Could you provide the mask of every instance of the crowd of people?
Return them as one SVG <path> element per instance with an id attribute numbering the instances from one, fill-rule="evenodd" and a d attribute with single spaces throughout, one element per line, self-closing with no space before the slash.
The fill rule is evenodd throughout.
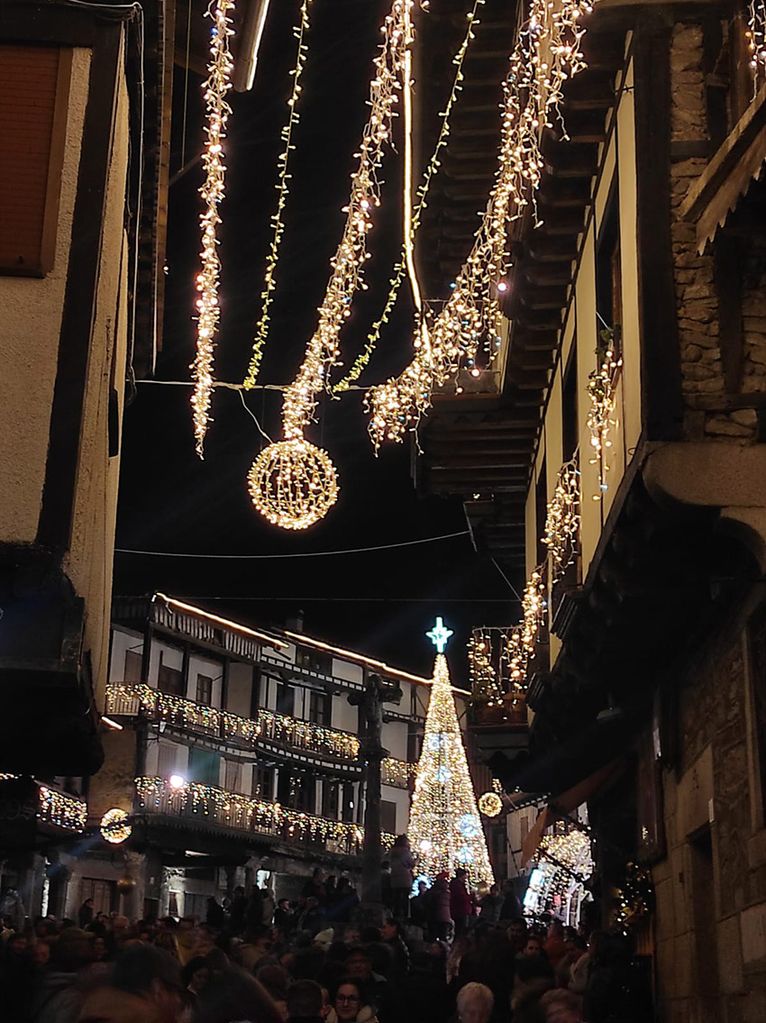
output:
<path id="1" fill-rule="evenodd" d="M 423 883 L 415 896 L 401 884 L 404 855 L 395 853 L 383 879 L 383 897 L 389 909 L 381 926 L 363 924 L 357 894 L 348 878 L 327 876 L 317 867 L 298 899 L 274 901 L 266 888 L 237 889 L 224 905 L 210 898 L 205 919 L 168 917 L 131 923 L 124 915 L 97 913 L 88 899 L 75 920 L 38 919 L 28 926 L 4 920 L 0 964 L 1 1018 L 9 1023 L 451 1023 L 631 1023 L 642 1020 L 631 986 L 629 958 L 615 937 L 591 933 L 588 938 L 553 918 L 546 927 L 526 921 L 513 894 L 492 889 L 478 900 L 468 887 L 464 871 L 440 875 L 429 888 Z"/>

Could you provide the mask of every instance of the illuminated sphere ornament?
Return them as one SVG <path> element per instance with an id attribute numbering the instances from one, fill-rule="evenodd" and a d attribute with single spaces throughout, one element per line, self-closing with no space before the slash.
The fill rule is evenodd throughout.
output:
<path id="1" fill-rule="evenodd" d="M 328 454 L 300 436 L 269 445 L 259 455 L 252 466 L 248 478 L 249 489 L 254 506 L 269 522 L 284 529 L 295 530 L 306 529 L 324 517 L 337 500 L 338 494 L 337 472 Z"/>
<path id="2" fill-rule="evenodd" d="M 488 817 L 493 818 L 499 815 L 503 808 L 503 804 L 499 795 L 491 790 L 482 794 L 479 798 L 478 803 L 478 807 L 481 813 Z"/>
<path id="3" fill-rule="evenodd" d="M 128 839 L 132 833 L 132 827 L 128 813 L 120 808 L 112 808 L 102 816 L 100 824 L 101 835 L 106 841 L 112 844 L 120 844 Z"/>

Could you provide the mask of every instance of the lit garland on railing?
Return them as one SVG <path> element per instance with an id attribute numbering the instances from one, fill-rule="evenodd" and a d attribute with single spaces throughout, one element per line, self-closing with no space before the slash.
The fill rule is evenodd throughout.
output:
<path id="1" fill-rule="evenodd" d="M 360 742 L 356 735 L 264 709 L 258 710 L 256 719 L 248 718 L 159 691 L 144 683 L 129 684 L 113 683 L 107 687 L 107 711 L 117 716 L 137 716 L 140 711 L 181 728 L 199 729 L 225 740 L 234 738 L 256 748 L 259 740 L 266 739 L 292 746 L 304 750 L 352 761 L 359 760 Z M 393 758 L 386 758 L 382 764 L 384 783 L 406 788 L 414 774 L 416 765 Z"/>
<path id="2" fill-rule="evenodd" d="M 50 788 L 37 782 L 39 790 L 39 808 L 36 814 L 39 820 L 65 830 L 80 832 L 84 831 L 87 821 L 88 812 L 86 802 L 77 798 Z"/>
<path id="3" fill-rule="evenodd" d="M 755 71 L 759 68 L 766 68 L 766 2 L 762 0 L 749 0 L 747 17 L 748 25 L 746 32 L 750 54 L 750 65 Z"/>
<path id="4" fill-rule="evenodd" d="M 548 503 L 544 534 L 541 541 L 548 549 L 552 565 L 552 582 L 556 582 L 576 557 L 580 524 L 580 475 L 576 459 L 563 465 L 559 471 L 553 496 Z"/>
<path id="5" fill-rule="evenodd" d="M 440 114 L 441 126 L 435 147 L 417 192 L 417 200 L 412 215 L 411 238 L 414 242 L 424 211 L 427 207 L 427 199 L 432 181 L 439 168 L 441 152 L 446 145 L 450 134 L 450 118 L 464 79 L 463 66 L 470 43 L 475 37 L 475 29 L 479 26 L 478 12 L 487 0 L 475 0 L 472 10 L 466 15 L 468 26 L 461 44 L 453 60 L 456 69 L 450 94 L 444 109 Z M 333 394 L 345 392 L 357 380 L 368 364 L 379 340 L 382 328 L 388 323 L 397 299 L 400 288 L 406 274 L 406 253 L 403 245 L 402 253 L 389 282 L 389 291 L 380 317 L 373 323 L 365 347 L 343 379 L 333 387 Z"/>
<path id="6" fill-rule="evenodd" d="M 372 226 L 372 213 L 380 204 L 380 182 L 378 176 L 386 143 L 390 140 L 394 107 L 401 84 L 405 53 L 410 40 L 409 15 L 413 0 L 395 0 L 382 28 L 384 39 L 375 62 L 375 75 L 370 84 L 369 111 L 358 154 L 358 165 L 352 176 L 344 232 L 331 264 L 332 270 L 324 299 L 318 311 L 318 324 L 296 378 L 285 391 L 282 416 L 285 441 L 265 447 L 254 463 L 249 478 L 251 496 L 257 510 L 271 523 L 285 529 L 304 529 L 320 519 L 338 499 L 337 475 L 328 455 L 305 440 L 303 435 L 314 414 L 320 392 L 329 386 L 329 374 L 339 359 L 339 334 L 351 311 L 351 304 L 357 289 L 366 289 L 362 270 L 368 257 L 367 234 Z"/>
<path id="7" fill-rule="evenodd" d="M 616 402 L 616 383 L 622 364 L 622 359 L 617 352 L 615 342 L 615 331 L 610 329 L 601 332 L 601 344 L 597 350 L 600 366 L 589 374 L 589 381 L 586 389 L 590 402 L 587 420 L 587 424 L 591 437 L 590 442 L 593 452 L 590 463 L 598 466 L 599 476 L 599 492 L 593 495 L 593 500 L 600 501 L 608 488 L 606 475 L 609 470 L 607 451 L 612 445 L 610 431 L 617 426 L 617 421 L 614 417 Z"/>
<path id="8" fill-rule="evenodd" d="M 369 431 L 376 450 L 385 440 L 401 442 L 406 432 L 414 428 L 431 405 L 433 391 L 457 371 L 463 359 L 474 359 L 482 336 L 499 337 L 501 312 L 498 295 L 502 293 L 508 266 L 507 224 L 532 200 L 544 167 L 539 145 L 543 127 L 552 125 L 551 115 L 558 112 L 564 82 L 586 67 L 580 50 L 584 29 L 578 20 L 591 9 L 590 3 L 564 0 L 556 10 L 550 0 L 533 0 L 528 21 L 522 28 L 511 56 L 502 105 L 501 140 L 496 178 L 472 249 L 457 278 L 451 295 L 428 328 L 429 342 L 422 345 L 419 331 L 414 342 L 415 356 L 400 376 L 370 390 L 365 404 L 371 415 Z"/>
<path id="9" fill-rule="evenodd" d="M 265 269 L 263 289 L 261 293 L 261 315 L 255 331 L 251 359 L 243 385 L 247 390 L 255 385 L 268 335 L 270 322 L 270 309 L 276 284 L 276 270 L 284 229 L 283 215 L 289 191 L 288 165 L 291 151 L 295 149 L 292 140 L 293 131 L 300 119 L 297 106 L 301 91 L 300 81 L 308 52 L 308 47 L 304 41 L 310 27 L 309 8 L 312 0 L 302 0 L 299 24 L 293 29 L 297 42 L 296 66 L 291 73 L 293 80 L 291 94 L 287 102 L 289 110 L 288 120 L 282 132 L 284 148 L 278 159 L 278 180 L 276 188 L 278 195 L 276 211 L 272 219 L 273 234 Z"/>
<path id="10" fill-rule="evenodd" d="M 617 889 L 617 906 L 615 916 L 615 927 L 626 935 L 643 919 L 653 911 L 655 898 L 651 871 L 630 861 L 627 865 L 625 880 L 623 886 Z"/>
<path id="11" fill-rule="evenodd" d="M 507 643 L 507 654 L 511 684 L 514 691 L 518 693 L 525 691 L 527 687 L 527 671 L 529 663 L 535 652 L 539 631 L 543 623 L 547 607 L 542 566 L 533 571 L 525 587 L 522 599 L 522 621 L 509 632 Z"/>
<path id="12" fill-rule="evenodd" d="M 266 801 L 195 782 L 189 782 L 176 786 L 159 777 L 140 777 L 135 780 L 137 795 L 143 811 L 202 818 L 222 826 L 249 832 L 259 832 L 297 842 L 313 841 L 337 846 L 336 851 L 352 854 L 360 852 L 363 839 L 363 830 L 359 825 L 322 817 L 283 806 L 277 802 Z M 384 845 L 391 846 L 394 836 L 384 834 Z"/>
<path id="13" fill-rule="evenodd" d="M 229 37 L 233 35 L 229 14 L 234 8 L 234 0 L 214 0 L 206 13 L 212 20 L 208 78 L 204 87 L 206 111 L 205 144 L 202 156 L 205 179 L 200 191 L 205 207 L 200 219 L 202 234 L 201 269 L 196 280 L 198 301 L 196 357 L 191 367 L 194 389 L 191 401 L 197 455 L 203 457 L 214 380 L 213 369 L 215 337 L 220 317 L 219 296 L 220 260 L 217 250 L 217 228 L 220 222 L 218 207 L 224 196 L 225 167 L 222 143 L 226 135 L 226 123 L 231 110 L 225 98 L 231 87 L 232 59 L 229 47 Z"/>
<path id="14" fill-rule="evenodd" d="M 489 707 L 502 705 L 503 699 L 503 692 L 502 681 L 492 662 L 493 646 L 491 633 L 483 629 L 474 629 L 468 644 L 469 673 L 471 681 L 473 699 Z M 499 655 L 503 657 L 503 650 Z"/>

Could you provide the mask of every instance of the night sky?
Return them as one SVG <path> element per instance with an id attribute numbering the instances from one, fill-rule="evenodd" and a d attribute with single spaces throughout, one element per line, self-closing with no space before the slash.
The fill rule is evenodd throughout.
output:
<path id="1" fill-rule="evenodd" d="M 461 501 L 417 497 L 411 480 L 411 446 L 389 447 L 376 459 L 369 442 L 359 393 L 321 402 L 319 421 L 306 436 L 328 449 L 340 473 L 341 497 L 326 519 L 303 534 L 284 533 L 268 525 L 252 508 L 245 482 L 251 464 L 264 442 L 236 392 L 217 389 L 204 463 L 194 455 L 188 388 L 139 384 L 137 397 L 126 411 L 117 546 L 151 551 L 239 555 L 296 554 L 389 544 L 466 530 Z M 414 671 L 429 672 L 433 653 L 423 634 L 440 612 L 454 629 L 453 670 L 456 680 L 466 678 L 463 645 L 473 624 L 510 622 L 516 609 L 511 592 L 488 557 L 476 554 L 468 537 L 362 555 L 241 561 L 116 555 L 115 594 L 126 595 L 162 590 L 250 623 L 280 625 L 302 608 L 307 633 L 350 646 Z M 329 272 L 329 260 L 340 238 L 353 156 L 367 112 L 365 101 L 380 22 L 388 5 L 377 0 L 336 0 L 314 4 L 290 193 L 270 338 L 258 383 L 288 383 L 294 376 L 313 328 Z M 217 361 L 217 379 L 238 382 L 244 377 L 258 314 L 280 142 L 295 49 L 291 28 L 297 16 L 298 0 L 272 3 L 253 91 L 233 96 L 227 156 L 227 198 L 221 207 L 222 315 Z M 171 185 L 164 334 L 156 380 L 189 380 L 194 341 L 193 280 L 197 266 L 200 165 Z M 386 184 L 366 274 L 371 289 L 358 302 L 341 340 L 347 366 L 363 346 L 370 323 L 379 313 L 401 241 L 398 156 L 391 154 L 383 168 Z M 200 149 L 202 117 L 199 76 L 189 74 L 184 160 L 181 152 L 185 75 L 176 69 L 171 176 Z M 396 314 L 362 383 L 371 383 L 399 371 L 409 359 L 411 310 L 403 287 Z M 281 393 L 255 390 L 245 399 L 270 437 L 279 438 Z"/>

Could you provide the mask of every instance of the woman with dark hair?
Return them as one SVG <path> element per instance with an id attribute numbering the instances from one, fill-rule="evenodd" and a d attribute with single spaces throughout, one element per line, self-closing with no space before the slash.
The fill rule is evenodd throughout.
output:
<path id="1" fill-rule="evenodd" d="M 262 985 L 252 976 L 239 969 L 231 969 L 208 984 L 199 999 L 192 1018 L 193 1023 L 283 1023 L 283 1018 L 272 999 Z"/>
<path id="2" fill-rule="evenodd" d="M 367 1003 L 364 987 L 359 981 L 353 978 L 343 978 L 331 993 L 331 1007 L 327 1019 L 327 1023 L 378 1023 L 374 1008 Z"/>

